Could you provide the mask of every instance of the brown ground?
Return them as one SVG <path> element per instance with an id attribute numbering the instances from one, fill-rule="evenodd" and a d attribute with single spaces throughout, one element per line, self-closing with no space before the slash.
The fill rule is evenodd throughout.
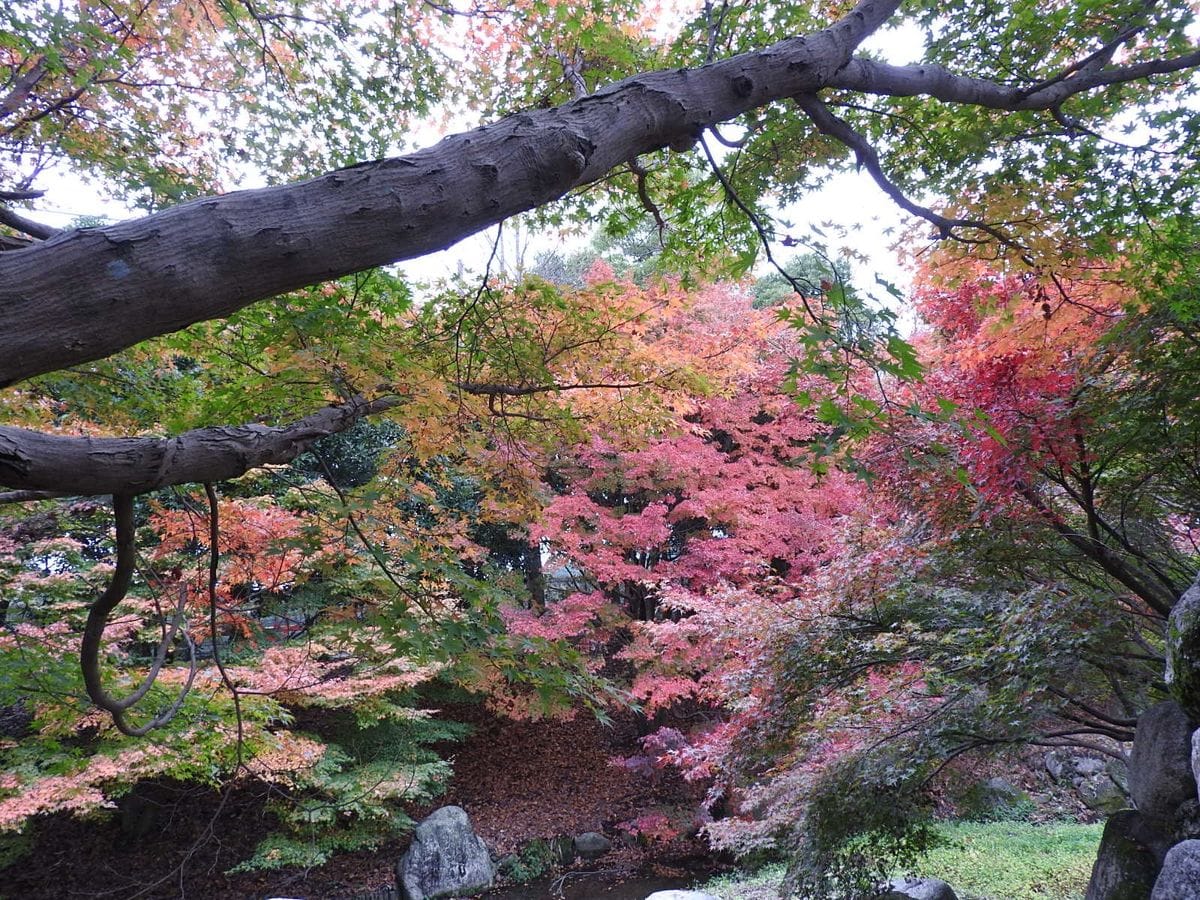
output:
<path id="1" fill-rule="evenodd" d="M 139 791 L 136 799 L 124 801 L 120 815 L 85 823 L 66 816 L 54 816 L 39 826 L 35 853 L 0 872 L 0 899 L 74 898 L 223 900 L 227 898 L 297 897 L 312 900 L 350 898 L 391 884 L 394 864 L 404 850 L 400 841 L 375 852 L 347 854 L 318 869 L 228 876 L 223 872 L 247 856 L 272 823 L 262 807 L 266 798 L 263 788 L 245 788 L 222 797 L 215 792 L 170 785 L 154 785 Z M 631 718 L 606 729 L 584 714 L 569 722 L 514 723 L 498 720 L 473 707 L 455 709 L 452 717 L 473 722 L 477 730 L 465 743 L 447 748 L 455 762 L 455 778 L 439 804 L 456 803 L 467 809 L 478 833 L 495 853 L 509 853 L 533 838 L 598 830 L 619 839 L 617 824 L 654 805 L 672 804 L 686 812 L 696 799 L 685 785 L 669 779 L 655 784 L 608 762 L 614 756 L 631 752 L 637 735 Z M 616 850 L 602 861 L 604 867 L 626 872 L 651 866 L 696 848 L 684 842 L 665 848 L 618 841 Z"/>

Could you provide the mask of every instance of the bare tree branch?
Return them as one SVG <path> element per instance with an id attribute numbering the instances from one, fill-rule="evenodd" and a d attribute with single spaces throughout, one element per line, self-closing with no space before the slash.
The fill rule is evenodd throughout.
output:
<path id="1" fill-rule="evenodd" d="M 8 426 L 0 426 L 0 484 L 20 491 L 49 492 L 82 496 L 117 493 L 133 495 L 176 484 L 225 481 L 262 465 L 289 463 L 319 438 L 345 430 L 360 419 L 397 405 L 399 398 L 391 396 L 370 400 L 358 396 L 340 404 L 326 407 L 289 425 L 275 427 L 253 424 L 196 429 L 172 438 L 137 437 L 127 438 L 101 438 L 54 435 Z"/>
<path id="2" fill-rule="evenodd" d="M 968 243 L 979 243 L 980 239 L 967 237 L 959 233 L 959 229 L 968 228 L 988 235 L 1006 246 L 1022 249 L 1016 241 L 994 226 L 981 220 L 949 218 L 911 200 L 884 173 L 876 151 L 866 138 L 853 129 L 848 122 L 833 114 L 825 103 L 814 95 L 800 95 L 794 99 L 822 133 L 836 139 L 854 151 L 859 165 L 867 170 L 880 188 L 901 208 L 935 225 L 943 239 L 952 238 Z"/>
<path id="3" fill-rule="evenodd" d="M 1200 66 L 1200 49 L 1180 56 L 1094 70 L 1085 68 L 1069 76 L 1049 79 L 1031 93 L 1025 88 L 972 77 L 956 75 L 940 65 L 918 64 L 900 66 L 857 57 L 836 73 L 825 86 L 890 96 L 926 96 L 943 101 L 1005 111 L 1049 110 L 1060 105 L 1072 96 L 1105 87 L 1142 80 L 1153 76 L 1181 72 Z"/>
<path id="4" fill-rule="evenodd" d="M 24 234 L 43 240 L 50 238 L 60 233 L 59 229 L 36 222 L 20 215 L 6 206 L 0 204 L 0 225 L 5 225 Z"/>
<path id="5" fill-rule="evenodd" d="M 7 202 L 36 199 L 44 196 L 45 192 L 41 190 L 0 190 L 0 201 Z"/>
<path id="6" fill-rule="evenodd" d="M 629 162 L 629 167 L 636 180 L 636 188 L 639 200 L 645 210 L 653 216 L 658 232 L 660 245 L 664 244 L 664 236 L 669 227 L 663 216 L 659 207 L 654 202 L 649 193 L 648 184 L 649 170 L 642 165 L 636 157 Z"/>
<path id="7" fill-rule="evenodd" d="M 517 114 L 404 157 L 360 164 L 304 182 L 196 200 L 135 221 L 67 232 L 36 245 L 0 255 L 0 330 L 6 349 L 0 356 L 0 387 L 37 374 L 104 357 L 141 340 L 229 314 L 253 302 L 303 286 L 437 250 L 519 212 L 541 206 L 639 156 L 664 147 L 691 148 L 703 129 L 780 99 L 814 91 L 834 81 L 860 43 L 893 15 L 900 0 L 861 0 L 848 15 L 826 29 L 691 70 L 669 70 L 634 76 L 559 107 Z"/>

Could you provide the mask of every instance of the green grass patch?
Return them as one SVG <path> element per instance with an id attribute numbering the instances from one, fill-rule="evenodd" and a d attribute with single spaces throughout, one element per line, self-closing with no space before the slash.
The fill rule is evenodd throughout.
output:
<path id="1" fill-rule="evenodd" d="M 1103 826 L 1068 823 L 1037 824 L 1017 821 L 940 823 L 936 828 L 950 843 L 926 853 L 917 865 L 915 874 L 940 878 L 949 883 L 961 900 L 1083 900 Z M 737 872 L 714 878 L 697 888 L 726 900 L 774 900 L 785 871 L 784 865 L 769 865 L 755 871 Z"/>
<path id="2" fill-rule="evenodd" d="M 741 870 L 714 877 L 696 888 L 696 890 L 707 892 L 724 900 L 778 900 L 779 894 L 778 890 L 786 872 L 786 865 L 777 863 L 750 870 Z"/>
<path id="3" fill-rule="evenodd" d="M 1013 821 L 942 823 L 938 829 L 952 843 L 928 852 L 921 860 L 917 874 L 941 878 L 951 885 L 962 900 L 1078 900 L 1084 896 L 1099 842 L 1103 826 L 1068 823 L 1037 824 Z"/>

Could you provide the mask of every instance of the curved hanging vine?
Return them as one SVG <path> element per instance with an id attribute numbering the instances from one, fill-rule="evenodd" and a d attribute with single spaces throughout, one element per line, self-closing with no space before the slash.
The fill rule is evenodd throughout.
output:
<path id="1" fill-rule="evenodd" d="M 80 660 L 86 691 L 93 703 L 110 714 L 116 727 L 121 733 L 134 737 L 139 737 L 167 724 L 174 718 L 191 689 L 197 670 L 197 663 L 194 643 L 186 630 L 182 629 L 186 592 L 182 588 L 170 625 L 164 631 L 150 668 L 140 685 L 125 698 L 116 698 L 104 688 L 101 667 L 101 653 L 103 636 L 112 612 L 128 593 L 136 563 L 132 494 L 115 494 L 113 500 L 116 535 L 116 559 L 113 577 L 104 593 L 89 610 L 81 643 Z M 137 727 L 130 724 L 127 715 L 149 692 L 155 683 L 171 647 L 181 634 L 188 648 L 189 670 L 186 682 L 171 705 Z"/>

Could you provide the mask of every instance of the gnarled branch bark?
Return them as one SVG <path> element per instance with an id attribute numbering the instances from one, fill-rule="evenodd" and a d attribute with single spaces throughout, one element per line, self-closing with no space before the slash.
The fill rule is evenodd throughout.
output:
<path id="1" fill-rule="evenodd" d="M 1034 111 L 1055 109 L 1073 96 L 1105 87 L 1133 82 L 1157 75 L 1174 74 L 1200 66 L 1200 49 L 1180 56 L 1120 66 L 1110 66 L 1097 69 L 1085 67 L 1062 79 L 1049 79 L 1032 92 L 1018 84 L 1004 84 L 978 78 L 956 75 L 940 65 L 896 65 L 856 57 L 835 74 L 824 87 L 838 88 L 878 95 L 905 97 L 924 96 L 950 103 L 956 103 L 1003 111 Z"/>
<path id="2" fill-rule="evenodd" d="M 304 182 L 193 201 L 135 221 L 65 233 L 37 245 L 0 255 L 0 330 L 6 350 L 0 357 L 0 387 L 40 373 L 100 358 L 145 339 L 231 313 L 251 303 L 302 286 L 437 250 L 517 213 L 543 205 L 643 154 L 666 147 L 690 147 L 704 128 L 769 103 L 828 85 L 860 44 L 899 8 L 899 0 L 861 0 L 847 16 L 823 31 L 691 70 L 682 69 L 635 76 L 559 107 L 515 115 L 404 157 L 360 164 Z"/>
<path id="3" fill-rule="evenodd" d="M 21 233 L 40 240 L 48 239 L 59 233 L 59 229 L 37 222 L 20 215 L 6 206 L 0 203 L 0 225 L 5 225 Z"/>
<path id="4" fill-rule="evenodd" d="M 399 398 L 389 397 L 368 400 L 358 396 L 342 404 L 329 406 L 293 423 L 276 427 L 254 424 L 201 428 L 170 438 L 137 437 L 127 438 L 102 438 L 53 435 L 10 426 L 0 426 L 0 485 L 20 491 L 49 491 L 61 495 L 135 495 L 171 485 L 229 480 L 261 465 L 289 463 L 319 438 L 343 431 L 362 418 L 394 406 Z"/>

